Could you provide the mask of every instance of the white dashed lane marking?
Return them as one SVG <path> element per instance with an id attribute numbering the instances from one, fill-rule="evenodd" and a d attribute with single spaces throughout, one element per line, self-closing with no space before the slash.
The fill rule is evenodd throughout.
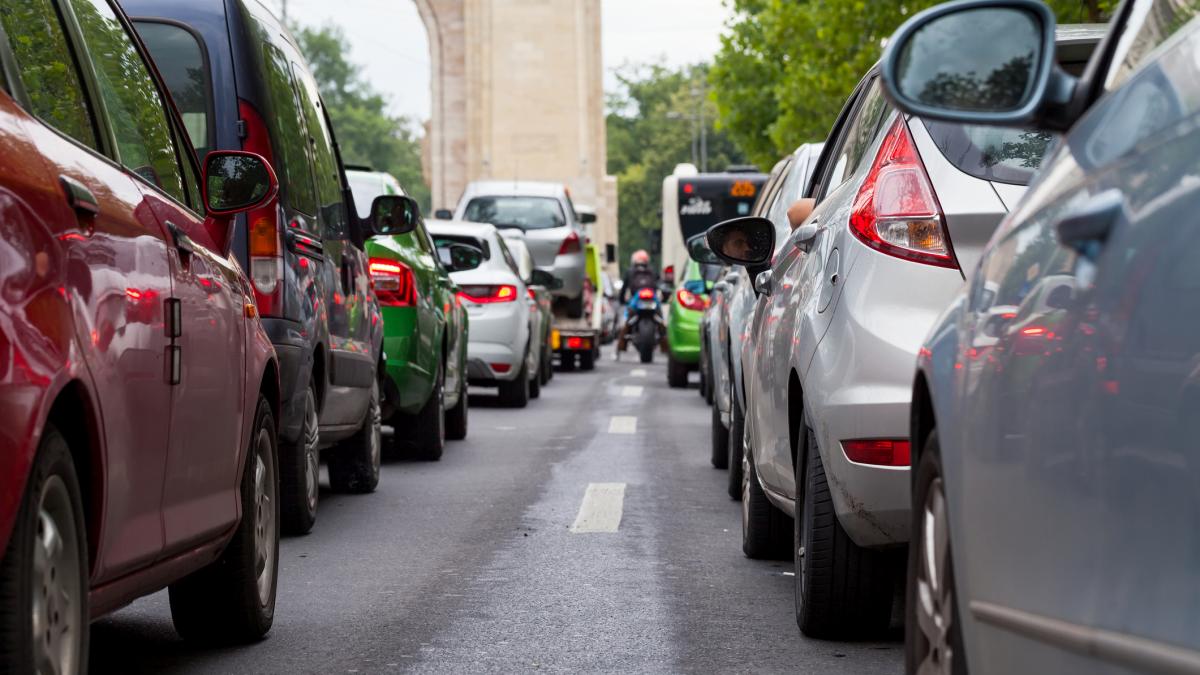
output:
<path id="1" fill-rule="evenodd" d="M 611 419 L 608 432 L 618 434 L 632 434 L 636 433 L 637 427 L 637 418 L 632 416 L 613 416 Z"/>
<path id="2" fill-rule="evenodd" d="M 588 483 L 577 517 L 569 530 L 573 533 L 614 533 L 618 531 L 623 512 L 623 500 L 626 483 Z"/>
<path id="3" fill-rule="evenodd" d="M 624 386 L 621 391 L 621 396 L 626 397 L 638 397 L 642 395 L 644 387 L 640 386 Z"/>
<path id="4" fill-rule="evenodd" d="M 647 373 L 645 369 L 638 368 L 631 371 L 631 375 L 635 377 L 646 377 Z"/>

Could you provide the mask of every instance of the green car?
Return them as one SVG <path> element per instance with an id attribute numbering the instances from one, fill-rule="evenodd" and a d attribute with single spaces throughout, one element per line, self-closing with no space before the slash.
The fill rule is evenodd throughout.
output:
<path id="1" fill-rule="evenodd" d="M 673 388 L 687 387 L 689 372 L 699 367 L 701 338 L 700 327 L 704 312 L 709 302 L 708 296 L 712 281 L 708 278 L 719 272 L 719 268 L 711 265 L 702 265 L 693 260 L 689 260 L 679 284 L 670 298 L 667 323 L 668 351 L 667 377 L 669 386 Z"/>
<path id="2" fill-rule="evenodd" d="M 446 439 L 463 439 L 467 433 L 468 407 L 466 368 L 468 321 L 466 311 L 457 300 L 458 287 L 451 278 L 419 216 L 412 230 L 402 234 L 379 234 L 366 243 L 370 276 L 381 310 L 384 326 L 383 348 L 386 372 L 381 378 L 383 420 L 394 429 L 394 445 L 426 460 L 438 460 L 443 453 Z M 405 195 L 397 180 L 390 174 L 354 168 L 346 172 L 360 217 L 369 218 L 373 201 L 381 195 Z"/>

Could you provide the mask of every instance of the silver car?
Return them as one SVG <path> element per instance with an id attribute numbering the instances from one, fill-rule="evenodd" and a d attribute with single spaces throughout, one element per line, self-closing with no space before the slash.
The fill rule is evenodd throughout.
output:
<path id="1" fill-rule="evenodd" d="M 1026 193 L 967 274 L 968 282 L 923 342 L 913 390 L 913 542 L 909 559 L 906 661 L 909 673 L 1200 673 L 1200 512 L 1196 509 L 1200 429 L 1200 185 L 1196 159 L 1200 154 L 1200 4 L 1167 0 L 1133 0 L 1122 4 L 1104 45 L 1078 80 L 1057 67 L 1044 45 L 1055 18 L 1037 2 L 952 3 L 915 17 L 898 32 L 882 65 L 895 100 L 926 115 L 982 123 L 1025 124 L 1067 130 Z M 925 83 L 964 72 L 988 76 L 1017 63 L 1010 97 L 941 99 Z M 996 36 L 989 50 L 943 37 L 961 32 Z"/>
<path id="2" fill-rule="evenodd" d="M 583 225 L 595 221 L 594 213 L 577 214 L 566 187 L 560 183 L 517 181 L 476 181 L 468 185 L 455 211 L 455 220 L 488 223 L 500 228 L 519 228 L 525 233 L 527 245 L 537 267 L 552 274 L 563 282 L 563 287 L 552 292 L 571 318 L 582 318 L 584 310 L 584 281 L 586 274 L 585 246 L 588 239 Z"/>
<path id="3" fill-rule="evenodd" d="M 903 547 L 910 537 L 909 432 L 912 368 L 927 331 L 963 284 L 963 269 L 973 269 L 996 226 L 1020 196 L 1052 137 L 1036 131 L 974 127 L 910 118 L 897 112 L 884 96 L 877 68 L 871 70 L 858 85 L 831 131 L 815 172 L 816 211 L 788 237 L 769 269 L 754 280 L 760 294 L 750 331 L 755 337 L 748 363 L 743 505 L 744 551 L 752 557 L 794 557 L 798 625 L 810 637 L 876 636 L 888 628 L 895 588 L 904 565 Z M 755 243 L 757 260 L 766 261 L 773 249 L 774 223 L 749 219 L 719 225 L 708 234 L 713 250 L 747 259 L 742 244 Z M 1066 59 L 1082 62 L 1103 31 L 1082 28 L 1065 31 L 1060 45 Z"/>

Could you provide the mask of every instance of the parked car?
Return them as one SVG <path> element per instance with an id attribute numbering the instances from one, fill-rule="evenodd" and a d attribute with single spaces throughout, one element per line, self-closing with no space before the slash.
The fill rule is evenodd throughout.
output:
<path id="1" fill-rule="evenodd" d="M 250 0 L 122 0 L 165 80 L 198 148 L 252 151 L 270 160 L 277 170 L 281 189 L 277 198 L 237 219 L 232 250 L 242 266 L 250 272 L 256 308 L 280 358 L 281 368 L 280 455 L 281 503 L 285 533 L 306 533 L 314 525 L 317 511 L 320 456 L 327 458 L 331 488 L 345 492 L 371 492 L 378 483 L 381 439 L 378 376 L 382 371 L 382 323 L 369 279 L 364 244 L 368 234 L 347 204 L 348 194 L 336 142 L 315 82 L 291 33 L 262 3 Z"/>
<path id="2" fill-rule="evenodd" d="M 746 377 L 748 441 L 744 449 L 744 552 L 752 557 L 794 557 L 798 625 L 809 636 L 838 637 L 879 634 L 888 628 L 896 583 L 904 564 L 901 547 L 910 537 L 909 437 L 912 367 L 927 329 L 962 286 L 962 269 L 972 269 L 996 226 L 1019 197 L 1052 137 L 1021 128 L 1003 130 L 906 118 L 887 103 L 876 66 L 867 73 L 847 102 L 825 145 L 815 173 L 816 208 L 754 282 L 761 295 L 755 314 L 753 367 Z M 755 264 L 765 266 L 774 250 L 775 223 L 754 218 L 721 224 L 709 232 L 712 249 L 746 260 L 737 243 L 754 242 Z M 1072 28 L 1060 37 L 1064 59 L 1081 65 L 1102 33 L 1096 28 Z"/>
<path id="3" fill-rule="evenodd" d="M 1136 0 L 1121 5 L 1092 61 L 1082 74 L 1050 53 L 1055 18 L 1041 3 L 1028 2 L 950 3 L 914 17 L 896 33 L 881 66 L 887 93 L 904 111 L 954 123 L 1022 125 L 1065 134 L 1051 151 L 1030 188 L 968 272 L 968 283 L 933 327 L 921 350 L 912 395 L 912 545 L 909 558 L 906 657 L 909 672 L 1169 672 L 1195 669 L 1200 662 L 1195 581 L 1199 561 L 1194 473 L 1200 392 L 1200 284 L 1195 217 L 1200 207 L 1198 103 L 1200 99 L 1200 7 L 1194 3 Z M 983 90 L 968 86 L 1001 72 L 1013 88 Z M 996 35 L 985 52 L 954 36 Z M 944 99 L 930 84 L 961 79 L 964 85 Z"/>
<path id="4" fill-rule="evenodd" d="M 523 230 L 530 251 L 538 268 L 551 273 L 563 282 L 563 287 L 552 294 L 571 318 L 582 318 L 585 309 L 584 286 L 587 267 L 583 248 L 588 239 L 583 225 L 596 221 L 594 213 L 577 213 L 564 184 L 523 181 L 477 181 L 468 184 L 453 215 L 456 220 L 491 224 L 501 228 L 511 227 Z M 449 217 L 449 213 L 438 214 Z"/>
<path id="5" fill-rule="evenodd" d="M 468 343 L 468 382 L 473 385 L 498 388 L 500 401 L 504 406 L 525 408 L 530 397 L 531 380 L 537 375 L 538 357 L 531 334 L 527 285 L 521 277 L 517 263 L 496 228 L 492 225 L 454 221 L 428 221 L 428 229 L 438 247 L 445 248 L 455 244 L 473 248 L 481 254 L 481 264 L 474 269 L 451 273 L 452 277 L 460 287 L 458 298 L 467 309 L 471 328 Z"/>
<path id="6" fill-rule="evenodd" d="M 550 342 L 553 321 L 551 292 L 547 287 L 536 285 L 533 278 L 535 268 L 523 233 L 518 229 L 506 228 L 499 231 L 515 261 L 520 276 L 526 284 L 528 297 L 526 301 L 530 309 L 530 327 L 531 349 L 537 357 L 535 361 L 536 373 L 531 373 L 530 388 L 530 398 L 539 398 L 541 385 L 545 384 L 552 369 L 552 351 Z"/>
<path id="7" fill-rule="evenodd" d="M 720 270 L 719 266 L 699 263 L 689 259 L 676 288 L 667 300 L 667 333 L 668 353 L 667 376 L 669 386 L 675 388 L 687 387 L 688 373 L 698 368 L 700 353 L 700 322 L 709 301 L 708 297 L 709 289 Z"/>
<path id="8" fill-rule="evenodd" d="M 0 181 L 0 456 L 0 673 L 77 672 L 87 670 L 89 621 L 169 585 L 171 614 L 179 635 L 194 640 L 253 641 L 272 625 L 279 565 L 276 425 L 279 363 L 254 310 L 248 280 L 230 250 L 233 217 L 272 199 L 279 185 L 261 156 L 238 152 L 209 153 L 202 171 L 183 125 L 120 9 L 106 0 L 41 0 L 7 5 L 0 16 L 0 62 L 4 75 L 0 104 L 0 156 L 7 168 Z M 212 368 L 233 358 L 237 367 Z"/>
<path id="9" fill-rule="evenodd" d="M 455 298 L 459 289 L 444 266 L 420 216 L 419 206 L 406 196 L 397 179 L 384 172 L 355 169 L 346 172 L 360 219 L 372 221 L 372 206 L 386 213 L 389 204 L 412 218 L 385 218 L 371 229 L 379 234 L 368 241 L 365 248 L 368 258 L 368 268 L 384 323 L 385 372 L 382 376 L 381 418 L 394 429 L 393 444 L 421 459 L 435 461 L 442 457 L 446 439 L 459 440 L 466 437 L 468 422 L 466 363 L 468 324 L 466 311 Z"/>

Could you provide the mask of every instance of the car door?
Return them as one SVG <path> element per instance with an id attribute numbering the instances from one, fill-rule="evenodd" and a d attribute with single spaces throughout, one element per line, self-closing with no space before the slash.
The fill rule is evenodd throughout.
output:
<path id="1" fill-rule="evenodd" d="M 1139 641 L 1151 663 L 1165 663 L 1167 646 L 1195 645 L 1200 597 L 1191 581 L 1200 562 L 1200 537 L 1190 529 L 1166 525 L 1196 514 L 1194 459 L 1200 354 L 1200 280 L 1194 222 L 1200 203 L 1200 187 L 1193 178 L 1200 137 L 1197 131 L 1200 31 L 1199 8 L 1135 2 L 1104 82 L 1106 93 L 1073 128 L 1045 165 L 1032 191 L 990 248 L 970 291 L 968 321 L 973 343 L 994 338 L 982 367 L 965 369 L 964 410 L 971 421 L 971 452 L 963 458 L 961 491 L 972 494 L 956 515 L 959 557 L 971 590 L 966 605 L 979 620 L 975 644 L 1009 644 L 1013 649 L 991 650 L 986 672 L 1008 672 L 1032 667 L 1049 672 L 1098 672 L 1113 665 L 1102 652 L 1076 653 L 1059 648 L 1052 630 L 1009 631 L 996 617 L 1005 616 L 1030 626 L 1059 620 L 1066 630 L 1099 628 L 1124 641 Z M 1073 224 L 1102 236 L 1071 237 Z M 1000 316 L 988 309 L 1016 307 Z M 963 361 L 981 357 L 968 349 Z"/>
<path id="2" fill-rule="evenodd" d="M 416 310 L 417 318 L 420 367 L 428 373 L 431 381 L 443 356 L 442 343 L 448 311 L 448 304 L 437 255 L 423 223 L 419 222 L 411 235 L 416 254 L 412 258 L 413 271 L 417 278 L 419 290 Z M 450 384 L 447 377 L 446 386 Z"/>
<path id="3" fill-rule="evenodd" d="M 92 583 L 102 582 L 149 563 L 162 552 L 161 501 L 172 392 L 164 373 L 169 345 L 163 330 L 166 302 L 172 294 L 166 238 L 131 177 L 108 158 L 117 155 L 113 137 L 102 113 L 105 102 L 96 87 L 85 52 L 60 20 L 60 10 L 71 26 L 71 6 L 47 0 L 33 0 L 0 11 L 0 21 L 9 35 L 21 35 L 21 40 L 9 42 L 22 86 L 16 97 L 37 120 L 24 125 L 32 154 L 41 157 L 53 187 L 32 193 L 38 210 L 61 245 L 68 272 L 64 292 L 70 299 L 79 343 L 93 384 L 102 435 L 104 520 L 99 531 Z M 89 19 L 94 12 L 89 4 L 79 8 L 79 20 Z M 4 182 L 20 178 L 9 174 Z"/>

